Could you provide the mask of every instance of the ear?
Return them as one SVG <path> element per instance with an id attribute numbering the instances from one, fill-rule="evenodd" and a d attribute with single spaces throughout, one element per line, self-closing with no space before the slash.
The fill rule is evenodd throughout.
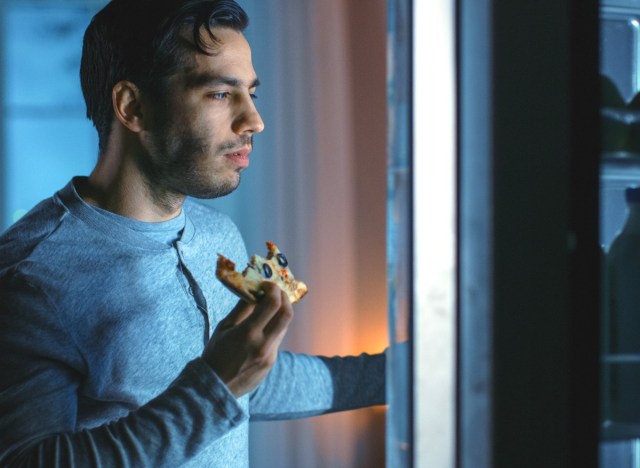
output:
<path id="1" fill-rule="evenodd" d="M 112 88 L 112 103 L 115 115 L 121 124 L 133 132 L 137 133 L 143 130 L 143 118 L 140 92 L 136 85 L 129 81 L 120 81 Z"/>

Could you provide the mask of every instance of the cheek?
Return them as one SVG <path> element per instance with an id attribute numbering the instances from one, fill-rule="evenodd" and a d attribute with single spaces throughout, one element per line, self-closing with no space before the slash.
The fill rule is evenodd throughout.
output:
<path id="1" fill-rule="evenodd" d="M 212 133 L 208 124 L 200 119 L 190 118 L 185 118 L 181 119 L 177 119 L 173 123 L 171 130 L 165 134 L 164 138 L 170 138 L 172 148 L 179 148 L 190 147 L 196 149 L 195 147 L 203 147 L 209 144 Z"/>
<path id="2" fill-rule="evenodd" d="M 206 152 L 216 151 L 224 144 L 223 123 L 227 117 L 223 110 L 214 111 L 211 105 L 193 105 L 187 101 L 181 105 L 177 104 L 171 106 L 165 120 L 156 127 L 156 138 L 166 143 L 165 148 L 170 152 L 185 157 L 185 153 L 192 152 L 199 154 Z"/>
<path id="3" fill-rule="evenodd" d="M 213 104 L 203 105 L 194 108 L 190 114 L 192 126 L 200 132 L 209 134 L 213 137 L 222 135 L 226 128 L 230 128 L 231 124 L 232 114 L 228 106 L 220 105 L 218 102 L 218 105 Z"/>

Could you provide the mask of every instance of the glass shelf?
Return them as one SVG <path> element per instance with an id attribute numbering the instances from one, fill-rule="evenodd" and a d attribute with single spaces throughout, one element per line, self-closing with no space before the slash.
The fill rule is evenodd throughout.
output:
<path id="1" fill-rule="evenodd" d="M 640 378 L 640 354 L 604 354 L 601 358 L 603 378 L 603 421 L 601 427 L 601 438 L 608 441 L 619 440 L 640 439 L 640 417 L 637 422 L 633 421 L 640 410 L 640 401 L 632 395 L 622 395 L 623 400 L 616 399 L 620 394 L 613 395 L 613 389 L 614 379 L 626 379 L 627 387 L 633 386 L 633 382 L 637 382 Z M 621 415 L 627 416 L 626 420 L 616 420 L 615 410 Z M 618 410 L 612 409 L 613 401 L 618 401 Z M 617 374 L 617 377 L 610 377 Z"/>
<path id="2" fill-rule="evenodd" d="M 611 152 L 605 152 L 602 154 L 601 161 L 604 170 L 610 169 L 614 170 L 617 169 L 625 171 L 636 166 L 640 171 L 640 152 L 624 151 L 613 151 Z M 606 172 L 601 175 L 607 175 Z"/>

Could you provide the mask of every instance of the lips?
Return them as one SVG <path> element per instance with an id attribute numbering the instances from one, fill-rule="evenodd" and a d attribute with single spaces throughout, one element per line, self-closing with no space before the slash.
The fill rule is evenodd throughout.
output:
<path id="1" fill-rule="evenodd" d="M 236 165 L 240 168 L 245 168 L 249 166 L 249 154 L 251 153 L 251 149 L 248 147 L 244 147 L 225 154 L 225 157 Z"/>

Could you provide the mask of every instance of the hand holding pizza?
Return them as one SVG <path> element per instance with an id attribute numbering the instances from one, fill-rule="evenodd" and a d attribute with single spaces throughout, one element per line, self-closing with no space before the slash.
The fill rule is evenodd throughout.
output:
<path id="1" fill-rule="evenodd" d="M 294 278 L 286 258 L 274 243 L 267 241 L 268 253 L 266 259 L 257 255 L 252 256 L 249 264 L 242 273 L 235 271 L 235 264 L 219 253 L 216 269 L 216 276 L 226 287 L 241 298 L 236 306 L 227 317 L 220 322 L 206 348 L 203 357 L 234 394 L 238 397 L 252 390 L 264 379 L 276 361 L 278 350 L 293 316 L 292 304 L 301 299 L 308 291 L 305 283 Z"/>
<path id="2" fill-rule="evenodd" d="M 204 351 L 203 358 L 224 382 L 235 396 L 239 397 L 249 392 L 262 382 L 276 361 L 278 350 L 293 317 L 293 309 L 287 295 L 273 282 L 265 282 L 260 285 L 263 294 L 255 305 L 241 299 L 228 316 L 219 323 Z"/>

